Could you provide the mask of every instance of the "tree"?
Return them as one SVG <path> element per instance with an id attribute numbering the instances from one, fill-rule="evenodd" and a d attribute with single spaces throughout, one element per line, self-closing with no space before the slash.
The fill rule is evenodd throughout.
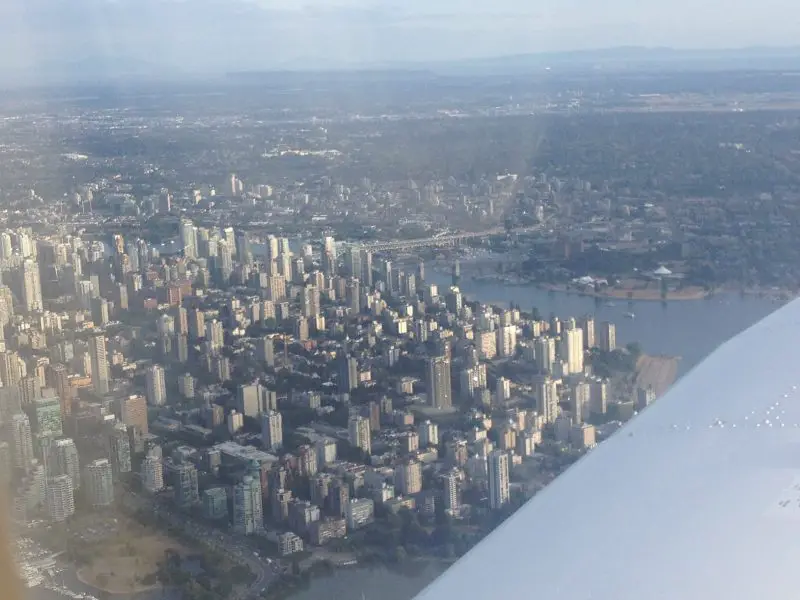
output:
<path id="1" fill-rule="evenodd" d="M 224 598 L 228 598 L 231 594 L 233 590 L 233 584 L 229 581 L 226 580 L 219 582 L 215 588 L 215 592 L 220 596 Z"/>
<path id="2" fill-rule="evenodd" d="M 447 543 L 444 547 L 443 554 L 445 558 L 449 559 L 453 559 L 457 557 L 456 549 L 454 543 Z"/>
<path id="3" fill-rule="evenodd" d="M 641 356 L 643 352 L 641 346 L 638 342 L 631 342 L 626 345 L 626 349 L 634 360 L 635 362 Z"/>

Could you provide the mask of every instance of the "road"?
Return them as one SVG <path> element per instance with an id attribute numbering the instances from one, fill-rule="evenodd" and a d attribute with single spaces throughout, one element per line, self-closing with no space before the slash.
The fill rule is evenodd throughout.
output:
<path id="1" fill-rule="evenodd" d="M 454 245 L 470 239 L 476 239 L 504 235 L 509 235 L 521 233 L 531 233 L 543 230 L 544 225 L 533 225 L 535 226 L 524 227 L 507 230 L 501 226 L 479 232 L 466 232 L 416 239 L 375 242 L 362 244 L 362 248 L 373 251 L 404 250 L 415 248 Z"/>
<path id="2" fill-rule="evenodd" d="M 280 572 L 281 566 L 277 560 L 269 563 L 254 555 L 254 550 L 240 537 L 227 532 L 212 528 L 195 520 L 189 515 L 177 511 L 153 498 L 145 498 L 133 492 L 124 495 L 124 501 L 131 509 L 151 511 L 172 526 L 182 529 L 184 533 L 199 543 L 224 554 L 231 559 L 248 567 L 256 578 L 245 590 L 236 592 L 229 597 L 233 600 L 245 600 L 260 596 L 262 592 Z"/>

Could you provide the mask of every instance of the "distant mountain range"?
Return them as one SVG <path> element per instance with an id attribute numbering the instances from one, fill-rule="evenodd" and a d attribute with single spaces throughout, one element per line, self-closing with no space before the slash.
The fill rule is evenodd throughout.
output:
<path id="1" fill-rule="evenodd" d="M 697 50 L 662 47 L 646 47 L 625 46 L 593 50 L 537 53 L 438 62 L 419 66 L 437 71 L 491 71 L 496 73 L 498 69 L 505 72 L 534 69 L 587 69 L 628 70 L 644 68 L 657 69 L 717 70 L 724 69 L 741 70 L 800 69 L 800 47 L 755 47 L 732 49 Z"/>
<path id="2" fill-rule="evenodd" d="M 794 47 L 755 47 L 735 49 L 705 50 L 635 47 L 621 47 L 565 52 L 551 52 L 424 62 L 372 62 L 342 63 L 316 60 L 290 61 L 275 67 L 256 70 L 200 73 L 195 70 L 188 72 L 175 65 L 117 55 L 104 54 L 44 62 L 36 65 L 35 69 L 2 72 L 2 80 L 11 85 L 45 85 L 95 83 L 109 83 L 123 86 L 128 82 L 176 80 L 223 75 L 240 79 L 254 78 L 269 73 L 297 74 L 326 73 L 340 76 L 344 73 L 394 78 L 406 74 L 423 72 L 454 75 L 506 74 L 551 71 L 558 72 L 581 71 L 618 71 L 791 70 L 800 70 L 800 46 Z"/>
<path id="3" fill-rule="evenodd" d="M 229 75 L 240 77 L 252 77 L 258 74 L 279 72 L 318 73 L 328 72 L 341 74 L 345 72 L 372 73 L 430 72 L 440 74 L 512 74 L 550 69 L 554 71 L 631 71 L 642 70 L 657 71 L 684 70 L 688 71 L 723 70 L 800 70 L 800 47 L 755 47 L 732 49 L 697 50 L 662 47 L 649 48 L 645 47 L 626 46 L 593 50 L 537 53 L 423 62 L 393 61 L 343 64 L 339 63 L 319 63 L 312 61 L 293 61 L 278 68 L 258 71 L 231 71 Z"/>

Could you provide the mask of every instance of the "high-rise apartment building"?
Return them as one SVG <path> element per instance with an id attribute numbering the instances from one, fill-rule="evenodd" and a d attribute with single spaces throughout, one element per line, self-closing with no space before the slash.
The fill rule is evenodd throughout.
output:
<path id="1" fill-rule="evenodd" d="M 40 272 L 38 263 L 32 259 L 28 259 L 23 262 L 21 270 L 22 288 L 22 299 L 26 312 L 39 311 L 43 310 L 42 292 L 40 278 Z"/>
<path id="2" fill-rule="evenodd" d="M 203 494 L 203 513 L 206 518 L 214 520 L 220 520 L 228 517 L 227 493 L 223 487 L 217 487 L 206 490 Z"/>
<path id="3" fill-rule="evenodd" d="M 418 460 L 411 458 L 402 463 L 395 468 L 396 488 L 404 495 L 410 495 L 418 493 L 422 490 L 422 465 Z"/>
<path id="4" fill-rule="evenodd" d="M 33 403 L 37 399 L 41 397 L 41 382 L 37 377 L 31 376 L 25 376 L 27 377 L 22 377 L 18 385 L 21 393 L 21 400 L 23 405 L 28 405 Z"/>
<path id="5" fill-rule="evenodd" d="M 91 361 L 91 376 L 93 388 L 95 392 L 102 395 L 108 393 L 110 388 L 109 381 L 110 378 L 107 358 L 106 339 L 102 334 L 96 334 L 89 339 L 89 349 Z"/>
<path id="6" fill-rule="evenodd" d="M 47 365 L 46 372 L 46 381 L 47 385 L 55 390 L 59 397 L 61 408 L 62 416 L 66 417 L 71 414 L 73 391 L 69 381 L 69 372 L 66 366 L 58 363 Z"/>
<path id="7" fill-rule="evenodd" d="M 178 378 L 178 389 L 180 394 L 185 398 L 190 399 L 195 397 L 195 378 L 189 373 L 185 373 Z"/>
<path id="8" fill-rule="evenodd" d="M 71 477 L 64 475 L 48 478 L 46 485 L 46 506 L 51 520 L 55 522 L 63 522 L 74 514 L 75 509 L 74 504 L 74 492 Z"/>
<path id="9" fill-rule="evenodd" d="M 591 412 L 591 386 L 588 382 L 582 381 L 575 384 L 573 389 L 571 410 L 572 414 L 573 422 L 578 424 L 582 423 Z"/>
<path id="10" fill-rule="evenodd" d="M 542 336 L 534 339 L 534 349 L 536 365 L 540 373 L 552 373 L 555 360 L 555 338 Z"/>
<path id="11" fill-rule="evenodd" d="M 19 413 L 13 415 L 11 419 L 11 431 L 13 443 L 14 463 L 16 467 L 24 469 L 27 471 L 35 458 L 33 446 L 33 440 L 30 422 L 26 414 Z"/>
<path id="12" fill-rule="evenodd" d="M 264 363 L 269 367 L 275 367 L 274 346 L 274 342 L 272 338 L 268 336 L 263 337 L 258 339 L 256 347 L 256 353 L 258 360 Z"/>
<path id="13" fill-rule="evenodd" d="M 188 324 L 189 338 L 193 340 L 204 336 L 206 332 L 205 315 L 200 309 L 192 309 L 188 315 Z"/>
<path id="14" fill-rule="evenodd" d="M 342 356 L 338 361 L 337 388 L 340 393 L 348 393 L 358 387 L 359 381 L 358 361 L 355 357 L 349 356 Z"/>
<path id="15" fill-rule="evenodd" d="M 119 400 L 120 412 L 120 420 L 127 426 L 134 426 L 143 434 L 149 433 L 147 409 L 147 405 L 145 397 L 141 395 L 131 395 Z"/>
<path id="16" fill-rule="evenodd" d="M 110 434 L 111 463 L 114 474 L 130 473 L 132 469 L 130 439 L 128 434 L 126 425 L 121 422 L 117 422 L 114 426 Z"/>
<path id="17" fill-rule="evenodd" d="M 13 459 L 11 446 L 6 441 L 0 441 L 0 489 L 5 490 L 11 480 Z"/>
<path id="18" fill-rule="evenodd" d="M 463 370 L 460 374 L 460 390 L 462 399 L 466 402 L 471 401 L 476 395 L 478 391 L 487 388 L 487 370 L 485 364 L 477 364 L 469 368 Z"/>
<path id="19" fill-rule="evenodd" d="M 438 425 L 430 420 L 427 420 L 420 423 L 417 427 L 417 432 L 419 436 L 419 444 L 421 448 L 432 447 L 438 446 L 439 442 L 439 432 Z"/>
<path id="20" fill-rule="evenodd" d="M 15 386 L 19 384 L 22 376 L 20 366 L 20 360 L 19 355 L 15 352 L 0 352 L 0 378 L 4 387 Z"/>
<path id="21" fill-rule="evenodd" d="M 568 368 L 570 374 L 579 374 L 583 373 L 584 367 L 584 351 L 583 330 L 577 327 L 565 330 L 562 335 L 563 360 L 567 362 Z"/>
<path id="22" fill-rule="evenodd" d="M 174 471 L 174 488 L 176 505 L 185 506 L 195 504 L 199 501 L 198 482 L 198 474 L 197 469 L 192 463 L 183 463 L 176 465 Z"/>
<path id="23" fill-rule="evenodd" d="M 370 288 L 373 286 L 373 264 L 371 251 L 367 249 L 362 249 L 360 252 L 361 262 L 361 274 L 358 276 L 361 282 L 365 287 Z"/>
<path id="24" fill-rule="evenodd" d="M 102 297 L 91 298 L 90 306 L 91 304 L 92 320 L 95 326 L 104 326 L 108 324 L 110 320 L 110 310 L 108 301 Z"/>
<path id="25" fill-rule="evenodd" d="M 63 432 L 61 406 L 61 402 L 59 398 L 52 389 L 48 388 L 46 397 L 37 398 L 33 403 L 36 423 L 36 433 L 39 435 L 47 435 L 53 437 L 59 437 Z"/>
<path id="26" fill-rule="evenodd" d="M 167 400 L 166 391 L 166 387 L 165 372 L 162 366 L 157 364 L 153 364 L 147 368 L 146 375 L 147 401 L 151 406 L 164 406 Z"/>
<path id="27" fill-rule="evenodd" d="M 263 528 L 263 516 L 262 493 L 260 479 L 247 474 L 234 488 L 233 495 L 233 529 L 238 533 L 246 535 L 254 534 Z"/>
<path id="28" fill-rule="evenodd" d="M 301 296 L 301 310 L 304 317 L 311 318 L 318 316 L 321 312 L 320 290 L 314 285 L 308 285 L 303 288 Z"/>
<path id="29" fill-rule="evenodd" d="M 457 514 L 460 508 L 460 492 L 459 488 L 460 476 L 460 471 L 457 469 L 451 469 L 442 475 L 441 481 L 442 483 L 442 498 L 445 511 L 449 514 Z"/>
<path id="30" fill-rule="evenodd" d="M 279 450 L 283 443 L 283 426 L 281 413 L 277 411 L 271 410 L 262 415 L 262 445 L 265 450 L 272 451 Z"/>
<path id="31" fill-rule="evenodd" d="M 249 384 L 242 384 L 237 387 L 237 393 L 236 406 L 237 410 L 245 416 L 255 418 L 261 413 L 262 404 L 261 399 L 262 395 L 261 391 L 261 387 L 257 382 Z"/>
<path id="32" fill-rule="evenodd" d="M 151 455 L 146 456 L 142 464 L 141 478 L 144 489 L 152 493 L 158 492 L 164 489 L 163 465 L 162 460 L 159 456 Z"/>
<path id="33" fill-rule="evenodd" d="M 188 259 L 193 259 L 197 258 L 197 234 L 195 226 L 190 219 L 182 219 L 180 223 L 180 240 L 183 251 L 184 257 Z"/>
<path id="34" fill-rule="evenodd" d="M 515 354 L 517 342 L 517 329 L 515 325 L 505 325 L 497 329 L 497 346 L 496 346 L 498 355 L 502 357 L 511 357 Z"/>
<path id="35" fill-rule="evenodd" d="M 583 332 L 584 349 L 590 349 L 596 346 L 595 327 L 595 321 L 593 317 L 587 315 L 581 319 L 580 318 L 579 324 Z"/>
<path id="36" fill-rule="evenodd" d="M 54 441 L 50 447 L 49 457 L 45 464 L 48 476 L 65 475 L 69 476 L 72 481 L 72 486 L 73 490 L 78 490 L 81 486 L 81 476 L 79 456 L 77 448 L 74 442 L 71 438 L 62 438 Z"/>
<path id="37" fill-rule="evenodd" d="M 509 489 L 509 457 L 506 451 L 496 450 L 489 454 L 487 466 L 488 470 L 489 500 L 490 508 L 495 509 L 500 509 L 508 503 L 510 498 Z"/>
<path id="38" fill-rule="evenodd" d="M 371 452 L 371 433 L 369 419 L 359 415 L 352 415 L 349 420 L 349 428 L 348 426 L 350 444 L 361 449 L 369 455 Z"/>
<path id="39" fill-rule="evenodd" d="M 537 377 L 534 382 L 534 391 L 536 402 L 537 411 L 544 419 L 546 423 L 554 423 L 559 414 L 558 399 L 558 390 L 556 381 L 546 375 Z"/>
<path id="40" fill-rule="evenodd" d="M 354 314 L 358 314 L 361 310 L 362 299 L 361 298 L 361 286 L 358 279 L 348 279 L 346 283 L 345 296 L 345 303 L 348 309 Z"/>
<path id="41" fill-rule="evenodd" d="M 107 459 L 98 459 L 88 464 L 86 470 L 86 491 L 89 501 L 93 507 L 103 507 L 113 505 L 114 498 L 113 475 L 113 468 L 111 462 Z"/>
<path id="42" fill-rule="evenodd" d="M 188 313 L 187 309 L 181 306 L 179 306 L 174 309 L 173 318 L 175 331 L 179 334 L 189 336 Z"/>
<path id="43" fill-rule="evenodd" d="M 614 323 L 606 321 L 606 322 L 601 323 L 598 338 L 598 345 L 601 350 L 608 352 L 614 351 L 616 348 L 616 329 Z"/>
<path id="44" fill-rule="evenodd" d="M 495 390 L 495 397 L 498 403 L 503 403 L 509 400 L 511 396 L 511 384 L 510 380 L 504 377 L 498 377 L 496 381 Z"/>
<path id="45" fill-rule="evenodd" d="M 205 332 L 206 342 L 210 350 L 214 352 L 221 350 L 224 345 L 224 331 L 223 324 L 215 319 L 205 323 Z"/>

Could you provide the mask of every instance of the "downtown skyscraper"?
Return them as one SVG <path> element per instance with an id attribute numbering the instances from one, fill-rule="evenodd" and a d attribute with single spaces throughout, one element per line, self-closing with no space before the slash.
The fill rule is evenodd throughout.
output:
<path id="1" fill-rule="evenodd" d="M 233 497 L 233 528 L 238 533 L 248 535 L 261 530 L 263 526 L 263 515 L 262 494 L 260 478 L 250 475 L 245 475 L 241 482 L 234 486 Z"/>
<path id="2" fill-rule="evenodd" d="M 166 388 L 165 373 L 163 367 L 157 364 L 154 364 L 147 368 L 146 375 L 147 401 L 152 406 L 163 406 L 166 402 Z"/>
<path id="3" fill-rule="evenodd" d="M 93 507 L 99 507 L 110 506 L 114 500 L 113 475 L 113 470 L 111 462 L 107 459 L 97 459 L 86 466 L 86 474 L 87 494 L 89 501 Z"/>
<path id="4" fill-rule="evenodd" d="M 491 452 L 488 458 L 489 503 L 491 509 L 500 509 L 508 503 L 510 498 L 509 489 L 509 457 L 506 451 L 500 450 L 496 450 Z"/>
<path id="5" fill-rule="evenodd" d="M 101 394 L 105 394 L 109 392 L 110 386 L 109 380 L 110 378 L 107 358 L 106 339 L 102 334 L 95 334 L 89 341 L 89 349 L 91 361 L 91 375 L 93 388 L 96 393 Z"/>
<path id="6" fill-rule="evenodd" d="M 21 278 L 22 298 L 26 312 L 39 311 L 43 310 L 42 291 L 41 286 L 39 266 L 35 260 L 28 259 L 23 262 L 21 270 Z"/>

